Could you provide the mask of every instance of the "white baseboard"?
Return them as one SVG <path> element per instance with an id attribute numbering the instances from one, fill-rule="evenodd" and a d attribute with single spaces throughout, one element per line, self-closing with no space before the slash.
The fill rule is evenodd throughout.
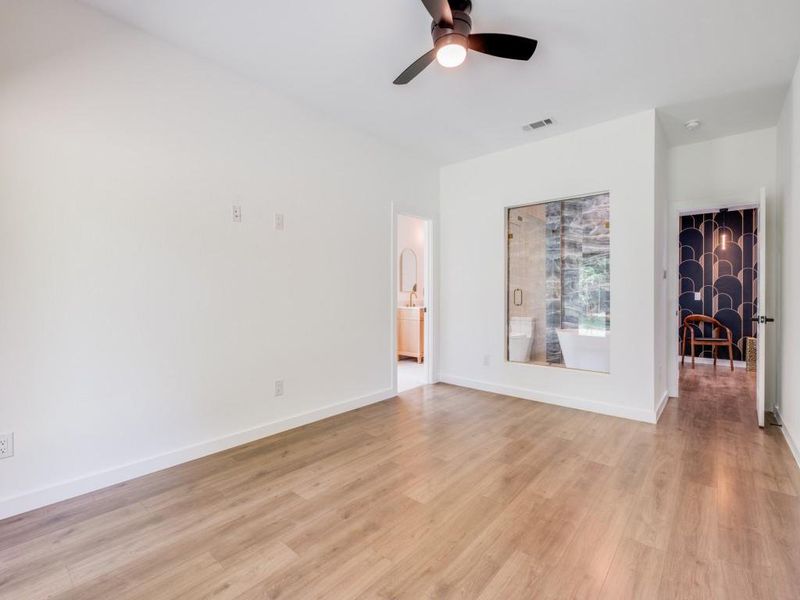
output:
<path id="1" fill-rule="evenodd" d="M 390 388 L 369 395 L 330 405 L 284 419 L 264 424 L 242 431 L 182 448 L 159 455 L 136 461 L 41 488 L 19 495 L 0 499 L 0 520 L 145 475 L 244 444 L 316 421 L 388 399 L 396 395 Z"/>
<path id="2" fill-rule="evenodd" d="M 546 393 L 519 387 L 511 386 L 466 378 L 449 374 L 440 374 L 440 380 L 445 383 L 530 400 L 612 416 L 650 423 L 657 423 L 656 411 L 616 405 L 602 402 Z"/>
<path id="3" fill-rule="evenodd" d="M 786 441 L 799 468 L 800 466 L 800 449 L 793 438 L 781 416 L 777 407 L 774 407 L 773 412 L 781 425 L 781 430 Z"/>
<path id="4" fill-rule="evenodd" d="M 659 420 L 669 400 L 670 396 L 668 391 L 664 391 L 662 396 L 656 408 L 655 415 L 656 422 Z"/>

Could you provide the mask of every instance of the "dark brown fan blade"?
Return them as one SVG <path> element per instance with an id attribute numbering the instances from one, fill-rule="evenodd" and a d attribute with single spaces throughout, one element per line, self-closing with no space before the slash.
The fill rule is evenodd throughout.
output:
<path id="1" fill-rule="evenodd" d="M 479 52 L 498 57 L 517 60 L 529 60 L 535 52 L 538 42 L 532 39 L 513 35 L 492 33 L 471 34 L 468 39 L 468 45 L 470 49 Z"/>
<path id="2" fill-rule="evenodd" d="M 433 49 L 420 57 L 398 76 L 393 83 L 396 85 L 403 85 L 408 83 L 426 68 L 435 58 L 437 50 Z"/>
<path id="3" fill-rule="evenodd" d="M 453 18 L 450 6 L 447 0 L 422 0 L 423 4 L 432 17 L 434 22 L 439 25 L 445 24 L 449 27 L 453 27 Z"/>

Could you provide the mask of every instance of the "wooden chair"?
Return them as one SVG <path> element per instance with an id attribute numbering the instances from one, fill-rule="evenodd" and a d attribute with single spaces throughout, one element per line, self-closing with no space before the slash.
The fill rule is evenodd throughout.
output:
<path id="1" fill-rule="evenodd" d="M 733 342 L 732 331 L 717 320 L 713 318 L 702 315 L 690 315 L 685 317 L 683 322 L 682 347 L 682 356 L 681 365 L 683 366 L 685 361 L 687 337 L 687 329 L 690 335 L 690 340 L 692 356 L 692 368 L 695 369 L 695 346 L 712 346 L 712 354 L 715 367 L 717 362 L 718 348 L 721 346 L 727 346 L 729 357 L 731 370 L 734 371 L 733 354 Z M 695 337 L 695 326 L 699 328 L 702 334 L 704 322 L 712 325 L 711 337 Z M 726 337 L 714 337 L 715 331 L 726 332 Z"/>

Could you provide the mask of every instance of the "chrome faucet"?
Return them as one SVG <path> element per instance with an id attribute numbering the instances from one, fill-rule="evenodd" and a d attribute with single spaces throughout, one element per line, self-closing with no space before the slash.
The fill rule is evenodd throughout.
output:
<path id="1" fill-rule="evenodd" d="M 412 290 L 409 294 L 409 300 L 408 305 L 409 307 L 413 307 L 415 306 L 414 302 L 414 298 L 418 295 L 416 293 L 417 287 L 416 283 L 415 285 L 414 283 Z"/>

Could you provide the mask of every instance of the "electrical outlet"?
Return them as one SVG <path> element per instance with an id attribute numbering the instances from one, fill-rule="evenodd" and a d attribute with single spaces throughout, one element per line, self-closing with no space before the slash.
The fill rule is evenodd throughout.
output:
<path id="1" fill-rule="evenodd" d="M 233 223 L 234 222 L 238 223 L 242 222 L 242 210 L 240 205 L 233 205 L 232 210 Z"/>
<path id="2" fill-rule="evenodd" d="M 13 433 L 2 433 L 0 436 L 0 459 L 12 457 L 14 453 L 13 442 Z"/>
<path id="3" fill-rule="evenodd" d="M 284 215 L 281 213 L 274 213 L 274 229 L 277 231 L 284 231 Z"/>
<path id="4" fill-rule="evenodd" d="M 491 359 L 490 355 L 486 354 L 488 355 L 484 355 L 483 360 L 483 365 L 486 366 L 490 366 Z"/>
<path id="5" fill-rule="evenodd" d="M 701 292 L 694 292 L 694 299 L 695 301 L 699 301 L 702 300 Z"/>
<path id="6" fill-rule="evenodd" d="M 274 395 L 275 397 L 282 396 L 284 393 L 284 381 L 281 379 L 277 380 L 275 380 L 274 387 Z"/>

